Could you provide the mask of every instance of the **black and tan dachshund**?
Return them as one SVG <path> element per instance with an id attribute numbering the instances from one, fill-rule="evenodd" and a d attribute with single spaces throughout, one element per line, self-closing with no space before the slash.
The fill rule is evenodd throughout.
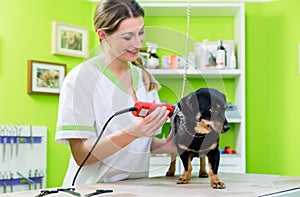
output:
<path id="1" fill-rule="evenodd" d="M 218 178 L 218 170 L 220 158 L 219 145 L 219 134 L 227 132 L 230 128 L 225 116 L 226 104 L 226 96 L 217 90 L 212 88 L 201 88 L 181 99 L 177 104 L 177 109 L 174 116 L 171 120 L 171 131 L 173 135 L 174 142 L 176 146 L 185 170 L 176 183 L 180 184 L 184 184 L 189 182 L 191 178 L 192 167 L 191 162 L 194 157 L 200 158 L 200 168 L 199 177 L 207 177 L 205 166 L 205 156 L 207 156 L 210 169 L 209 174 L 211 187 L 217 189 L 222 189 L 226 188 L 225 184 Z M 167 176 L 171 176 L 174 175 L 175 169 L 175 156 L 172 160 Z"/>

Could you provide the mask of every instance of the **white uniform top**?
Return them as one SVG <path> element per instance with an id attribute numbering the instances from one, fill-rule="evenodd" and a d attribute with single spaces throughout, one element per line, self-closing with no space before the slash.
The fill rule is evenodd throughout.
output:
<path id="1" fill-rule="evenodd" d="M 104 65 L 100 62 L 99 57 L 94 57 L 71 70 L 66 77 L 63 84 L 60 95 L 56 137 L 56 141 L 66 144 L 68 144 L 68 139 L 73 138 L 81 139 L 94 138 L 101 132 L 103 126 L 109 117 L 119 110 L 125 109 L 134 106 L 134 100 L 126 91 L 115 75 Z M 110 182 L 128 179 L 147 177 L 149 170 L 150 149 L 152 137 L 141 137 L 112 155 L 100 161 L 84 166 L 77 177 L 75 185 L 94 184 L 98 182 Z M 130 64 L 133 84 L 137 97 L 141 101 L 160 103 L 159 98 L 156 90 L 148 92 L 142 79 L 141 69 Z M 108 125 L 105 130 L 102 137 L 123 129 L 127 127 L 135 117 L 129 112 L 113 118 Z M 68 168 L 63 185 L 64 187 L 71 186 L 75 174 L 79 166 L 71 155 Z"/>

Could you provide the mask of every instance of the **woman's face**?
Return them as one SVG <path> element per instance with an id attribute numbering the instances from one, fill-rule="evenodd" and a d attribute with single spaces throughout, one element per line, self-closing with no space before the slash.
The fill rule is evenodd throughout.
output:
<path id="1" fill-rule="evenodd" d="M 108 51 L 112 52 L 112 54 L 114 58 L 118 58 L 122 61 L 135 61 L 138 56 L 139 52 L 139 51 L 142 47 L 142 43 L 145 38 L 144 26 L 144 22 L 143 17 L 137 17 L 135 18 L 129 18 L 122 21 L 119 26 L 118 30 L 111 35 L 107 37 L 107 41 L 109 45 L 110 50 Z"/>

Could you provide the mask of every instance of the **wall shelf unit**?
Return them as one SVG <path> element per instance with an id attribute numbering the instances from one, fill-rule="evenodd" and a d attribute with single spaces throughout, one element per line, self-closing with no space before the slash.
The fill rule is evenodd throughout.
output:
<path id="1" fill-rule="evenodd" d="M 229 122 L 234 125 L 233 129 L 234 137 L 234 146 L 237 154 L 231 155 L 221 155 L 221 158 L 219 172 L 227 172 L 246 173 L 245 140 L 245 67 L 245 1 L 239 0 L 191 0 L 191 17 L 233 17 L 233 40 L 234 40 L 237 64 L 237 69 L 211 70 L 205 70 L 189 69 L 187 72 L 187 78 L 198 78 L 203 80 L 208 79 L 232 79 L 234 96 L 233 100 L 242 118 L 229 118 Z M 185 17 L 187 8 L 187 0 L 139 0 L 146 13 L 146 17 L 150 16 L 180 16 Z M 169 157 L 156 155 L 151 157 L 150 172 L 150 176 L 165 175 L 170 159 Z M 180 79 L 186 71 L 177 69 L 173 70 L 169 69 L 148 69 L 157 79 L 172 78 L 176 78 Z M 199 160 L 194 158 L 193 163 L 194 168 L 198 169 Z M 176 169 L 182 170 L 180 158 L 177 164 L 180 167 Z M 178 174 L 183 173 L 180 171 L 176 171 Z M 185 43 L 185 39 L 181 41 Z M 162 100 L 168 98 L 161 98 Z"/>
<path id="2" fill-rule="evenodd" d="M 241 70 L 239 69 L 228 69 L 220 70 L 212 69 L 202 70 L 190 69 L 188 70 L 187 71 L 187 77 L 192 78 L 205 78 L 209 79 L 212 78 L 212 79 L 216 78 L 220 78 L 233 79 L 240 76 L 241 74 Z M 148 69 L 148 71 L 154 75 L 155 75 L 156 78 L 178 78 L 182 77 L 185 72 L 185 70 L 181 69 Z"/>

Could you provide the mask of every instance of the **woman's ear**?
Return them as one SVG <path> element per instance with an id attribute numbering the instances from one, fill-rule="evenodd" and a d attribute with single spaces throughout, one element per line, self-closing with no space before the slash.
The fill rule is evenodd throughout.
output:
<path id="1" fill-rule="evenodd" d="M 105 32 L 103 31 L 105 30 L 99 29 L 97 31 L 98 37 L 100 41 L 100 42 L 106 40 L 107 37 Z"/>

